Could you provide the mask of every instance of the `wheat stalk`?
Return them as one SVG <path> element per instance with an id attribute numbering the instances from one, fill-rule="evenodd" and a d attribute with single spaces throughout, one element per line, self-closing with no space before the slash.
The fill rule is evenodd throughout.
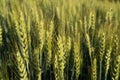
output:
<path id="1" fill-rule="evenodd" d="M 87 23 L 87 20 L 85 15 L 84 17 L 84 24 L 83 22 L 84 26 L 84 33 L 87 33 L 88 30 L 87 25 L 88 27 Z"/>

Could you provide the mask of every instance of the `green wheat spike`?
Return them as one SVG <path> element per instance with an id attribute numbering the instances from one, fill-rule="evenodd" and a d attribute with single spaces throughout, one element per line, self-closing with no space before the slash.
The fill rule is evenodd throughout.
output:
<path id="1" fill-rule="evenodd" d="M 80 48 L 78 44 L 79 43 L 74 42 L 74 61 L 76 74 L 76 80 L 78 80 L 80 73 L 80 66 L 81 68 L 80 61 L 81 63 L 80 56 L 80 49 L 78 48 Z"/>
<path id="2" fill-rule="evenodd" d="M 109 67 L 110 66 L 110 62 L 111 50 L 112 50 L 111 45 L 107 50 L 104 57 L 103 62 L 104 60 L 104 66 L 103 64 L 104 70 L 105 80 L 107 80 L 107 76 Z"/>
<path id="3" fill-rule="evenodd" d="M 22 12 L 20 12 L 20 20 L 19 21 L 20 25 L 18 27 L 18 32 L 19 30 L 18 34 L 20 41 L 21 48 L 20 46 L 23 57 L 27 64 L 29 63 L 29 59 L 28 50 L 28 42 L 27 37 L 26 26 L 25 28 L 26 25 L 25 24 L 24 17 Z"/>
<path id="4" fill-rule="evenodd" d="M 117 35 L 116 35 L 112 38 L 114 39 L 113 42 L 112 57 L 111 55 L 112 59 L 111 68 L 111 74 L 112 76 L 111 75 L 112 80 L 118 80 L 119 76 L 120 62 L 120 56 L 118 51 L 119 49 L 119 40 Z"/>
<path id="5" fill-rule="evenodd" d="M 99 69 L 100 67 L 99 74 L 99 80 L 101 80 L 101 79 L 102 75 L 101 77 L 102 73 L 102 64 L 103 56 L 105 52 L 105 35 L 106 34 L 102 33 L 99 40 Z"/>
<path id="6" fill-rule="evenodd" d="M 119 76 L 120 64 L 120 55 L 116 56 L 116 58 L 114 60 L 114 62 L 111 74 L 112 74 L 111 79 L 112 80 L 119 80 Z"/>
<path id="7" fill-rule="evenodd" d="M 92 69 L 91 74 L 91 80 L 97 80 L 97 62 L 96 58 L 94 58 L 92 64 L 91 69 L 92 67 L 91 71 Z"/>
<path id="8" fill-rule="evenodd" d="M 33 43 L 34 42 L 32 45 L 36 46 L 34 47 L 33 58 L 32 58 L 34 62 L 31 64 L 33 64 L 32 68 L 33 66 L 34 74 L 36 74 L 36 73 L 38 74 L 34 76 L 36 80 L 40 80 L 43 78 L 41 76 L 42 72 L 42 68 L 41 70 L 42 64 L 42 54 L 44 43 L 44 24 L 43 20 L 40 20 L 39 17 L 37 9 L 35 8 L 36 9 L 32 9 L 33 22 L 34 24 L 33 25 L 35 26 L 32 27 L 34 31 L 30 31 L 32 32 L 33 32 L 33 33 L 36 38 L 37 39 L 33 39 Z"/>
<path id="9" fill-rule="evenodd" d="M 48 27 L 50 27 L 48 31 L 46 31 L 46 36 L 47 34 L 46 38 L 47 50 L 47 55 L 46 53 L 47 59 L 47 65 L 49 68 L 52 60 L 52 42 L 53 34 L 54 24 L 52 20 L 50 23 L 50 26 Z"/>
<path id="10" fill-rule="evenodd" d="M 17 51 L 13 53 L 12 61 L 14 66 L 15 71 L 14 69 L 15 73 L 15 77 L 16 76 L 15 78 L 18 80 L 29 80 L 27 72 L 25 62 L 24 64 L 24 59 L 22 57 L 20 52 L 18 51 Z"/>
<path id="11" fill-rule="evenodd" d="M 63 43 L 63 37 L 62 37 L 59 35 L 57 39 L 58 43 L 57 41 L 57 53 L 55 55 L 55 60 L 54 64 L 55 70 L 55 76 L 56 80 L 64 80 L 64 75 L 65 61 L 65 52 L 63 46 L 64 48 L 64 43 L 63 45 L 64 41 Z"/>

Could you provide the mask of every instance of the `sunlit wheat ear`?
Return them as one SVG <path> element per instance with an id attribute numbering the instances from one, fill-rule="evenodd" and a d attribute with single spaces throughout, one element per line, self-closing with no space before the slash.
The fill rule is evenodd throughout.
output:
<path id="1" fill-rule="evenodd" d="M 89 18 L 89 28 L 88 29 L 92 28 L 90 29 L 94 30 L 95 28 L 95 14 L 94 16 L 93 12 L 91 12 Z"/>
<path id="2" fill-rule="evenodd" d="M 60 80 L 64 80 L 64 75 L 65 61 L 65 55 L 64 46 L 64 42 L 63 41 L 64 37 L 58 36 L 58 43 L 57 41 L 58 49 L 58 55 L 59 69 L 59 76 Z"/>
<path id="3" fill-rule="evenodd" d="M 94 58 L 92 63 L 91 70 L 91 80 L 97 80 L 97 62 L 96 58 Z"/>
<path id="4" fill-rule="evenodd" d="M 105 33 L 104 32 L 100 34 L 99 41 L 99 47 L 98 51 L 99 55 L 99 80 L 101 80 L 102 75 L 101 77 L 102 73 L 102 64 L 103 56 L 105 52 Z"/>
<path id="5" fill-rule="evenodd" d="M 112 80 L 118 80 L 119 76 L 120 65 L 120 61 L 119 48 L 118 50 L 119 44 L 119 40 L 117 35 L 116 34 L 113 38 L 113 43 L 112 52 L 111 56 L 112 54 L 111 59 L 112 57 L 111 61 L 112 59 L 111 68 L 111 73 L 112 77 L 111 75 Z"/>
<path id="6" fill-rule="evenodd" d="M 69 36 L 66 40 L 65 50 L 66 48 L 65 53 L 66 64 L 68 64 L 70 54 L 71 46 L 71 38 Z"/>
<path id="7" fill-rule="evenodd" d="M 24 63 L 24 61 L 19 51 L 15 53 L 14 52 L 14 57 L 13 62 L 15 69 L 16 74 L 15 72 L 16 75 L 16 79 L 19 80 L 29 80 L 28 77 L 27 73 L 26 66 Z"/>
<path id="8" fill-rule="evenodd" d="M 44 21 L 39 19 L 39 15 L 37 11 L 36 6 L 34 11 L 34 9 L 32 9 L 33 16 L 35 19 L 35 25 L 38 29 L 37 28 L 38 34 L 38 38 L 39 42 L 40 52 L 41 54 L 41 50 L 42 51 L 45 39 L 45 35 L 44 37 L 45 33 L 44 26 Z"/>
<path id="9" fill-rule="evenodd" d="M 2 44 L 2 27 L 0 25 L 0 47 Z"/>
<path id="10" fill-rule="evenodd" d="M 31 32 L 33 31 L 33 33 L 36 38 L 35 41 L 33 38 L 33 42 L 36 42 L 32 44 L 36 46 L 34 49 L 33 56 L 32 60 L 33 58 L 33 63 L 31 64 L 33 64 L 32 68 L 33 66 L 34 74 L 37 74 L 33 77 L 35 77 L 35 80 L 41 80 L 42 68 L 41 70 L 42 64 L 42 57 L 43 53 L 42 55 L 43 50 L 44 40 L 45 40 L 44 35 L 45 31 L 44 30 L 44 22 L 45 21 L 41 20 L 40 19 L 36 6 L 35 8 L 32 8 L 33 23 L 34 26 L 32 26 L 33 30 Z"/>
<path id="11" fill-rule="evenodd" d="M 40 49 L 40 53 L 42 51 L 45 39 L 45 35 L 44 37 L 45 33 L 44 27 L 44 23 L 41 19 L 39 26 L 38 24 L 38 28 L 39 32 L 38 31 L 39 35 L 39 40 L 40 44 L 39 45 Z"/>
<path id="12" fill-rule="evenodd" d="M 80 49 L 78 48 L 80 48 L 78 44 L 79 43 L 74 42 L 74 60 L 75 68 L 76 76 L 76 80 L 78 80 L 80 73 L 80 65 L 81 67 L 80 62 Z"/>
<path id="13" fill-rule="evenodd" d="M 89 28 L 89 34 L 91 39 L 91 43 L 94 44 L 93 42 L 95 31 L 95 20 L 96 22 L 95 18 L 95 14 L 92 13 L 94 12 L 91 12 L 89 18 L 90 16 L 89 21 L 89 25 L 88 30 Z"/>
<path id="14" fill-rule="evenodd" d="M 120 70 L 119 72 L 120 68 L 120 55 L 116 56 L 116 58 L 114 60 L 114 62 L 111 74 L 112 74 L 111 79 L 112 80 L 119 80 L 119 74 Z"/>
<path id="15" fill-rule="evenodd" d="M 52 56 L 52 41 L 53 33 L 54 25 L 52 20 L 49 27 L 49 29 L 50 30 L 46 31 L 46 38 L 47 50 L 47 55 L 46 53 L 47 59 L 47 67 L 50 67 Z"/>
<path id="16" fill-rule="evenodd" d="M 49 33 L 50 32 L 46 31 L 46 42 L 47 46 L 46 44 L 47 48 L 47 52 L 46 55 L 47 61 L 46 59 L 47 62 L 46 63 L 48 68 L 49 68 L 51 63 L 52 53 L 51 47 L 52 47 L 51 41 L 52 41 L 50 38 Z"/>
<path id="17" fill-rule="evenodd" d="M 119 42 L 118 36 L 116 34 L 113 38 L 113 42 L 112 53 L 113 58 L 115 55 L 115 58 L 118 54 Z"/>
<path id="18" fill-rule="evenodd" d="M 110 61 L 111 51 L 112 49 L 110 45 L 107 49 L 103 60 L 104 62 L 103 66 L 104 70 L 105 80 L 107 79 L 108 70 L 110 65 Z"/>
<path id="19" fill-rule="evenodd" d="M 75 64 L 74 68 L 75 66 L 76 79 L 77 80 L 79 79 L 80 71 L 81 65 L 81 61 L 80 48 L 80 34 L 78 30 L 78 24 L 76 22 L 75 27 L 75 28 L 74 32 L 75 30 L 74 35 L 74 40 L 73 44 L 74 42 L 73 46 L 75 46 L 73 48 L 74 52 L 73 57 L 74 55 L 74 66 Z"/>
<path id="20" fill-rule="evenodd" d="M 60 35 L 59 35 L 57 39 L 57 53 L 55 55 L 54 68 L 55 66 L 55 74 L 56 80 L 64 80 L 64 75 L 65 61 L 65 52 L 63 46 L 64 48 L 63 39 Z"/>
<path id="21" fill-rule="evenodd" d="M 101 61 L 102 61 L 104 53 L 105 53 L 105 35 L 106 34 L 102 33 L 99 40 L 99 54 L 100 58 L 99 56 L 100 60 Z"/>
<path id="22" fill-rule="evenodd" d="M 58 57 L 56 53 L 55 55 L 54 58 L 55 56 L 54 61 L 54 69 L 55 79 L 58 80 L 59 80 L 59 73 L 58 71 L 59 67 L 58 69 L 59 64 L 58 66 L 59 62 L 58 64 Z"/>
<path id="23" fill-rule="evenodd" d="M 90 39 L 89 35 L 86 33 L 85 32 L 85 37 L 87 46 L 89 51 L 89 55 L 91 59 L 92 57 L 92 49 Z"/>
<path id="24" fill-rule="evenodd" d="M 108 12 L 107 10 L 106 17 L 106 21 L 110 23 L 112 22 L 113 12 L 112 13 L 112 8 L 110 8 Z"/>
<path id="25" fill-rule="evenodd" d="M 20 46 L 21 52 L 26 63 L 28 64 L 29 60 L 28 49 L 28 42 L 27 35 L 25 22 L 24 17 L 22 12 L 20 12 L 20 16 L 18 30 L 19 31 L 18 34 L 20 42 Z"/>
<path id="26" fill-rule="evenodd" d="M 43 53 L 42 52 L 44 44 L 45 38 L 44 34 L 45 36 L 44 26 L 44 22 L 41 20 L 38 26 L 38 29 L 39 33 L 38 31 L 39 37 L 38 35 L 39 39 L 39 52 L 40 58 L 39 56 L 40 60 L 39 58 L 40 62 L 40 67 L 42 67 L 42 57 Z M 40 74 L 39 74 L 40 76 L 42 75 Z"/>

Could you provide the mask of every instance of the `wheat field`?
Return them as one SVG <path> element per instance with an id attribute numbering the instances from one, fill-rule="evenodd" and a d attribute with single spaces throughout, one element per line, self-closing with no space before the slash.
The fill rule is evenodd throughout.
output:
<path id="1" fill-rule="evenodd" d="M 0 0 L 0 80 L 120 80 L 120 40 L 120 0 Z"/>

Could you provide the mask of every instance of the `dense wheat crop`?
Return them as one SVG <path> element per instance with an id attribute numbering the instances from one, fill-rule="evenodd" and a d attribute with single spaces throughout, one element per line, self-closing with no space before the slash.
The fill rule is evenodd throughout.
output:
<path id="1" fill-rule="evenodd" d="M 0 80 L 120 80 L 120 22 L 120 0 L 0 0 Z"/>

